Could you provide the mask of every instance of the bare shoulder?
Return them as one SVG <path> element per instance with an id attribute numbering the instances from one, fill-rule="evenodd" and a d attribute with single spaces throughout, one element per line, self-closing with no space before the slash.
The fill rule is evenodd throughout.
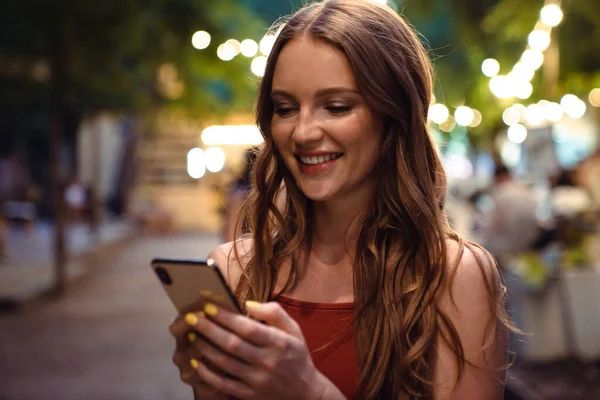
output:
<path id="1" fill-rule="evenodd" d="M 475 245 L 468 243 L 462 245 L 455 241 L 448 240 L 447 244 L 448 266 L 448 280 L 440 299 L 440 309 L 454 329 L 461 346 L 463 359 L 466 363 L 461 374 L 457 363 L 458 359 L 453 347 L 448 341 L 447 329 L 443 329 L 438 333 L 435 375 L 435 399 L 501 399 L 505 375 L 503 368 L 506 364 L 506 327 L 501 321 L 500 309 L 502 300 L 500 279 L 496 264 L 486 251 Z"/>
<path id="2" fill-rule="evenodd" d="M 208 258 L 213 259 L 230 287 L 234 289 L 236 288 L 245 265 L 250 260 L 252 253 L 253 243 L 252 239 L 240 239 L 240 240 L 229 242 L 221 245 L 216 248 L 209 254 Z"/>
<path id="3" fill-rule="evenodd" d="M 464 297 L 474 301 L 476 297 L 484 297 L 488 300 L 490 295 L 497 291 L 500 281 L 499 273 L 496 262 L 484 249 L 474 244 L 464 243 L 461 245 L 456 241 L 447 239 L 446 244 L 448 258 L 447 262 L 448 274 L 450 278 L 447 289 L 453 296 Z"/>

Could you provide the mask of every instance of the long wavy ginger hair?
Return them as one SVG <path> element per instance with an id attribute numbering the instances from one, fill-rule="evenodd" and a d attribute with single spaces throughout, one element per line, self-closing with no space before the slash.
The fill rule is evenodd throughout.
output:
<path id="1" fill-rule="evenodd" d="M 256 113 L 258 125 L 264 138 L 264 144 L 253 169 L 253 189 L 243 208 L 241 220 L 249 227 L 254 244 L 249 259 L 242 263 L 244 270 L 236 291 L 241 300 L 269 301 L 278 296 L 274 292 L 280 266 L 285 262 L 291 263 L 291 270 L 282 293 L 296 280 L 297 262 L 295 255 L 310 246 L 311 203 L 300 191 L 274 145 L 270 130 L 275 107 L 270 97 L 275 66 L 282 49 L 290 40 L 305 35 L 329 44 L 344 52 L 354 73 L 359 90 L 372 110 L 382 118 L 384 129 L 379 163 L 376 167 L 377 191 L 359 234 L 353 268 L 353 276 L 356 312 L 354 324 L 358 361 L 361 373 L 356 399 L 393 399 L 426 398 L 431 396 L 436 335 L 440 333 L 456 354 L 460 372 L 464 368 L 465 359 L 456 329 L 440 308 L 441 291 L 452 279 L 446 268 L 448 260 L 446 240 L 454 240 L 460 245 L 456 265 L 466 247 L 477 247 L 464 241 L 450 229 L 443 211 L 446 188 L 445 174 L 428 129 L 427 117 L 432 88 L 431 66 L 421 42 L 404 20 L 388 8 L 371 1 L 349 0 L 330 0 L 309 5 L 297 12 L 281 27 L 267 62 L 265 73 L 259 88 Z M 487 330 L 494 333 L 497 321 L 506 321 L 503 305 L 502 287 L 490 281 L 488 287 L 490 306 L 496 313 Z M 235 256 L 240 260 L 236 245 Z"/>

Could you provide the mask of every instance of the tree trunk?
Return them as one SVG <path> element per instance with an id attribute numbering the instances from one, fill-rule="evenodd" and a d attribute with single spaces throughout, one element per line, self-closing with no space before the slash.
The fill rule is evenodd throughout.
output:
<path id="1" fill-rule="evenodd" d="M 66 227 L 66 213 L 64 193 L 65 187 L 64 177 L 61 159 L 61 151 L 64 125 L 66 81 L 67 73 L 67 37 L 66 26 L 69 9 L 65 6 L 62 22 L 55 25 L 51 58 L 51 68 L 53 85 L 52 94 L 51 134 L 50 149 L 50 161 L 55 229 L 53 245 L 54 249 L 54 281 L 50 291 L 54 294 L 59 295 L 63 294 L 66 288 L 66 265 L 67 257 L 65 231 Z"/>

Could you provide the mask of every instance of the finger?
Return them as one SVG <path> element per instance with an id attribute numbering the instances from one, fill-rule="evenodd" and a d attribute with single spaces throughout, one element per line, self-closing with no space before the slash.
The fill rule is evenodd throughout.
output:
<path id="1" fill-rule="evenodd" d="M 250 364 L 259 364 L 261 357 L 260 348 L 247 342 L 236 334 L 231 332 L 214 322 L 205 317 L 203 313 L 188 313 L 185 317 L 185 322 L 196 331 L 222 350 L 243 360 Z"/>
<path id="2" fill-rule="evenodd" d="M 255 319 L 264 321 L 269 325 L 277 328 L 303 341 L 303 336 L 300 328 L 296 321 L 292 318 L 288 314 L 278 302 L 259 303 L 254 301 L 246 301 L 246 307 L 247 313 Z"/>
<path id="3" fill-rule="evenodd" d="M 205 383 L 219 391 L 231 396 L 241 399 L 251 398 L 254 392 L 244 383 L 240 381 L 217 374 L 212 371 L 201 362 L 199 362 L 196 369 L 197 373 Z"/>
<path id="4" fill-rule="evenodd" d="M 211 303 L 207 303 L 205 307 L 205 314 L 209 316 L 211 320 L 216 322 L 223 327 L 249 342 L 263 347 L 267 347 L 279 338 L 280 332 L 276 329 L 240 314 L 231 312 L 222 308 L 218 307 Z"/>
<path id="5" fill-rule="evenodd" d="M 211 366 L 216 367 L 217 371 L 215 372 L 221 372 L 240 380 L 248 381 L 252 374 L 253 370 L 248 364 L 222 351 L 207 341 L 199 338 L 197 338 L 193 344 L 198 353 L 202 355 L 202 361 L 208 368 L 212 370 Z"/>
<path id="6" fill-rule="evenodd" d="M 190 329 L 189 325 L 186 324 L 184 320 L 181 316 L 178 316 L 169 326 L 169 330 L 172 336 L 176 338 L 176 339 L 181 337 L 185 335 Z"/>

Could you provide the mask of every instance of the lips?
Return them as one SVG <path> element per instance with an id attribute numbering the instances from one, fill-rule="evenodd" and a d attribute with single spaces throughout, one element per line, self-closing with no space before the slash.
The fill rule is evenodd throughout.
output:
<path id="1" fill-rule="evenodd" d="M 301 163 L 309 165 L 317 165 L 323 163 L 340 158 L 344 153 L 330 153 L 325 155 L 305 156 L 297 156 Z"/>
<path id="2" fill-rule="evenodd" d="M 343 153 L 301 153 L 295 155 L 298 162 L 298 167 L 301 173 L 312 175 L 323 173 L 332 168 L 339 158 L 343 156 Z"/>

